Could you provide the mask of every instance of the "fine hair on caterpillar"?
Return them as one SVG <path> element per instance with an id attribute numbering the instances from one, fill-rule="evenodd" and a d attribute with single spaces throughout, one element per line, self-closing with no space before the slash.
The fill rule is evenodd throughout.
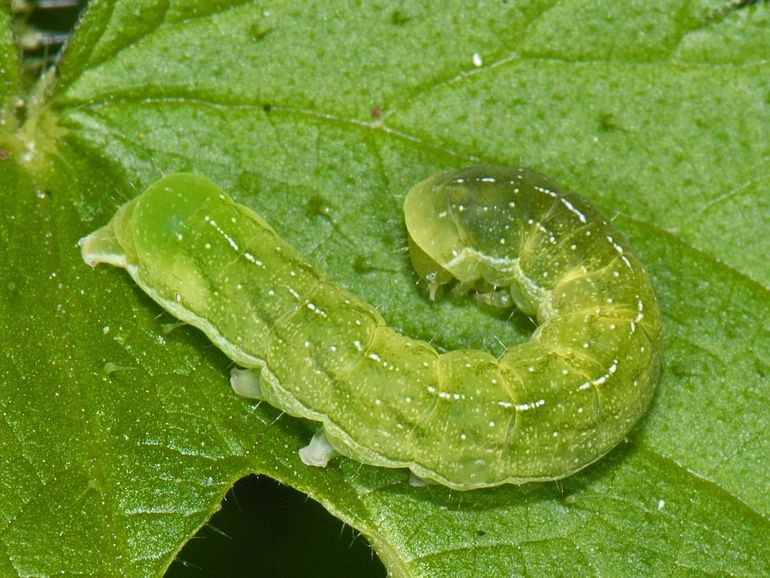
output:
<path id="1" fill-rule="evenodd" d="M 437 351 L 432 345 L 389 328 L 378 311 L 332 281 L 287 242 L 254 211 L 235 202 L 206 177 L 183 173 L 166 176 L 120 208 L 109 223 L 80 241 L 83 257 L 91 266 L 101 262 L 125 268 L 140 287 L 172 315 L 200 329 L 241 368 L 233 371 L 230 382 L 237 393 L 264 400 L 288 414 L 320 422 L 321 428 L 299 455 L 306 464 L 324 466 L 337 453 L 374 466 L 408 468 L 419 478 L 461 490 L 565 478 L 598 459 L 623 439 L 648 408 L 658 378 L 662 346 L 660 313 L 648 274 L 622 234 L 587 200 L 526 168 L 480 165 L 437 174 L 412 187 L 403 204 L 411 262 L 433 298 L 441 286 L 453 281 L 461 291 L 474 290 L 483 302 L 496 307 L 514 306 L 538 324 L 529 341 L 508 348 L 498 357 L 479 350 Z"/>

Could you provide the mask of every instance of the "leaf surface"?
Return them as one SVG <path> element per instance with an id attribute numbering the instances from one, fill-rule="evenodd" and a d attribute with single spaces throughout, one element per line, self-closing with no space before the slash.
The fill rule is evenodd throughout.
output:
<path id="1" fill-rule="evenodd" d="M 732 10 L 717 1 L 541 1 L 376 5 L 192 0 L 92 1 L 55 71 L 28 95 L 20 84 L 7 14 L 0 25 L 0 83 L 5 121 L 0 134 L 0 255 L 0 410 L 0 574 L 159 575 L 211 514 L 234 481 L 250 472 L 266 474 L 303 491 L 367 536 L 390 572 L 402 576 L 475 576 L 581 574 L 761 575 L 770 573 L 770 468 L 770 356 L 770 206 L 770 47 L 768 3 Z M 339 283 L 376 306 L 393 327 L 446 348 L 477 347 L 496 352 L 529 336 L 527 319 L 495 315 L 463 300 L 428 301 L 416 285 L 406 254 L 401 202 L 412 184 L 439 170 L 481 161 L 531 166 L 597 202 L 628 236 L 653 277 L 663 310 L 666 338 L 664 373 L 652 409 L 624 444 L 598 463 L 563 482 L 459 493 L 440 487 L 410 488 L 406 472 L 373 468 L 340 458 L 327 469 L 308 469 L 296 457 L 314 426 L 235 397 L 226 383 L 230 362 L 197 331 L 178 325 L 116 269 L 85 267 L 76 240 L 105 223 L 117 207 L 163 174 L 181 170 L 206 174 L 260 214 Z M 19 91 L 29 100 L 23 115 L 15 104 Z"/>

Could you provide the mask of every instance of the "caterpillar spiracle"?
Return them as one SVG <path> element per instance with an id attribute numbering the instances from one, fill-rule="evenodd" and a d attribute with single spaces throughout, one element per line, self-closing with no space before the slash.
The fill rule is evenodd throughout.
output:
<path id="1" fill-rule="evenodd" d="M 508 348 L 499 358 L 481 350 L 456 350 L 440 354 L 432 345 L 389 328 L 378 311 L 326 277 L 255 212 L 236 202 L 206 177 L 184 173 L 165 176 L 118 210 L 109 223 L 80 241 L 84 261 L 93 266 L 101 262 L 125 268 L 140 287 L 172 315 L 200 329 L 242 369 L 232 371 L 231 382 L 237 393 L 264 400 L 291 415 L 321 422 L 321 428 L 300 455 L 306 464 L 325 465 L 335 452 L 370 465 L 409 469 L 419 478 L 462 490 L 567 477 L 601 457 L 622 439 L 646 411 L 658 380 L 662 352 L 661 319 L 650 279 L 622 234 L 588 202 L 529 169 L 494 166 L 474 166 L 434 176 L 416 185 L 405 198 L 404 209 L 412 262 L 432 291 L 451 280 L 501 306 L 514 306 L 536 319 L 537 327 L 529 341 Z"/>

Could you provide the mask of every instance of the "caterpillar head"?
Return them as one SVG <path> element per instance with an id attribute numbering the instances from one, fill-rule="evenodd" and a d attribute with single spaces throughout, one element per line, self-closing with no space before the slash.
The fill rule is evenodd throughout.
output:
<path id="1" fill-rule="evenodd" d="M 108 224 L 79 241 L 84 260 L 92 266 L 102 262 L 124 267 L 144 287 L 152 287 L 157 298 L 170 302 L 184 301 L 191 310 L 204 307 L 209 293 L 207 281 L 201 273 L 201 243 L 191 239 L 189 233 L 195 230 L 194 221 L 206 218 L 207 210 L 221 203 L 221 191 L 214 183 L 204 177 L 182 173 L 163 178 L 151 185 L 145 193 L 120 208 Z"/>
<path id="2" fill-rule="evenodd" d="M 457 223 L 446 210 L 446 200 L 440 187 L 444 174 L 426 179 L 412 188 L 407 195 L 404 202 L 405 221 L 408 233 L 410 258 L 420 280 L 427 282 L 432 300 L 435 296 L 436 292 L 440 286 L 453 280 L 456 276 L 445 266 L 458 255 L 463 243 L 461 238 L 462 232 Z"/>
<path id="3" fill-rule="evenodd" d="M 497 178 L 492 176 L 507 168 L 480 165 L 438 174 L 419 183 L 410 190 L 404 202 L 405 219 L 409 237 L 410 253 L 413 265 L 419 276 L 428 283 L 432 298 L 439 286 L 457 278 L 465 287 L 471 287 L 480 282 L 487 281 L 495 284 L 496 278 L 487 278 L 490 269 L 485 261 L 489 256 L 494 257 L 493 251 L 488 251 L 485 244 L 490 236 L 496 240 L 502 235 L 495 231 L 503 225 L 490 222 L 489 215 L 495 216 L 503 213 L 499 209 L 509 191 L 499 186 Z M 509 182 L 520 178 L 519 172 L 505 176 Z"/>

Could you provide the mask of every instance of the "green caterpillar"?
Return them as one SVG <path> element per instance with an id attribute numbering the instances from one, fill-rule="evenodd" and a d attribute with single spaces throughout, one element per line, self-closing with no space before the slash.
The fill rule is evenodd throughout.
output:
<path id="1" fill-rule="evenodd" d="M 231 359 L 246 370 L 235 370 L 230 381 L 238 393 L 264 400 L 289 414 L 321 422 L 322 427 L 300 455 L 305 463 L 324 466 L 336 452 L 367 464 L 409 469 L 418 477 L 461 490 L 564 478 L 585 467 L 614 447 L 643 415 L 654 392 L 661 361 L 661 321 L 650 279 L 621 234 L 585 198 L 560 191 L 551 180 L 524 168 L 475 166 L 430 177 L 407 194 L 404 206 L 412 262 L 432 292 L 451 280 L 501 306 L 513 305 L 537 319 L 538 327 L 528 342 L 507 349 L 499 358 L 477 349 L 439 353 L 432 345 L 391 330 L 376 310 L 324 276 L 251 209 L 236 203 L 209 179 L 192 174 L 167 175 L 117 211 L 111 222 L 80 241 L 84 260 L 92 266 L 102 262 L 126 268 L 138 285 L 171 314 L 200 329 Z"/>

